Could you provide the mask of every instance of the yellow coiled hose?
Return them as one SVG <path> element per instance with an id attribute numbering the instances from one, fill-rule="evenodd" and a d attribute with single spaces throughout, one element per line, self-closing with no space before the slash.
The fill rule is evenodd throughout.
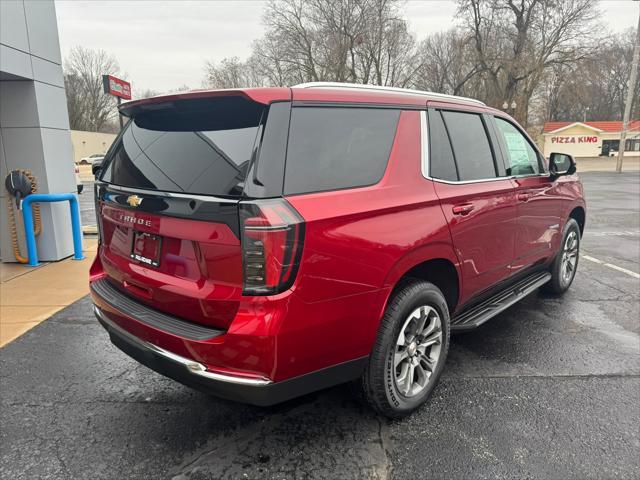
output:
<path id="1" fill-rule="evenodd" d="M 18 233 L 14 210 L 14 202 L 11 198 L 7 198 L 7 206 L 14 256 L 18 262 L 24 264 L 28 263 L 28 258 L 23 257 L 20 251 L 18 239 Z M 37 237 L 41 232 L 41 219 L 39 204 L 35 203 L 31 205 L 34 221 L 34 233 Z M 31 182 L 31 193 L 37 193 L 37 182 L 35 177 L 31 171 L 19 169 L 18 171 L 24 173 Z"/>

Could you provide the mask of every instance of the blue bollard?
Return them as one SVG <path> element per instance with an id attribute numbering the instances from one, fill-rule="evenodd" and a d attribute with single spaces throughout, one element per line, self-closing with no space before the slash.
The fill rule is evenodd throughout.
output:
<path id="1" fill-rule="evenodd" d="M 76 195 L 71 193 L 64 193 L 60 194 L 29 194 L 22 202 L 22 206 L 23 221 L 25 229 L 25 235 L 29 261 L 28 266 L 38 266 L 38 257 L 34 232 L 33 218 L 31 204 L 35 202 L 53 202 L 68 201 L 70 208 L 74 248 L 74 260 L 81 260 L 85 258 L 82 252 L 82 235 L 78 202 Z"/>

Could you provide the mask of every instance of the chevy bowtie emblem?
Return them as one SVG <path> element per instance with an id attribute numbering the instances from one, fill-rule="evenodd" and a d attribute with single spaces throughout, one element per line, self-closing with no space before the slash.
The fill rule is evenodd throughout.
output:
<path id="1" fill-rule="evenodd" d="M 136 195 L 132 195 L 128 197 L 126 201 L 131 207 L 135 207 L 139 206 L 142 202 L 143 199 L 139 197 Z"/>

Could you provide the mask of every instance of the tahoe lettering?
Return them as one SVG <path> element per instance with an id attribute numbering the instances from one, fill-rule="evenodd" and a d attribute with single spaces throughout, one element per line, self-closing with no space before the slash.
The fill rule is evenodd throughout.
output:
<path id="1" fill-rule="evenodd" d="M 144 219 L 135 217 L 130 215 L 121 215 L 118 219 L 124 223 L 129 223 L 138 225 L 142 225 L 146 226 L 151 227 L 151 220 Z"/>

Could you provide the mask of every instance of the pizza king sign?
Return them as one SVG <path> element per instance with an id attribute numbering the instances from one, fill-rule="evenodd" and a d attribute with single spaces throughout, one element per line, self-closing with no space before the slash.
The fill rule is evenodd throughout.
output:
<path id="1" fill-rule="evenodd" d="M 551 143 L 573 143 L 571 144 L 580 143 L 598 143 L 598 136 L 555 136 L 551 138 Z"/>

